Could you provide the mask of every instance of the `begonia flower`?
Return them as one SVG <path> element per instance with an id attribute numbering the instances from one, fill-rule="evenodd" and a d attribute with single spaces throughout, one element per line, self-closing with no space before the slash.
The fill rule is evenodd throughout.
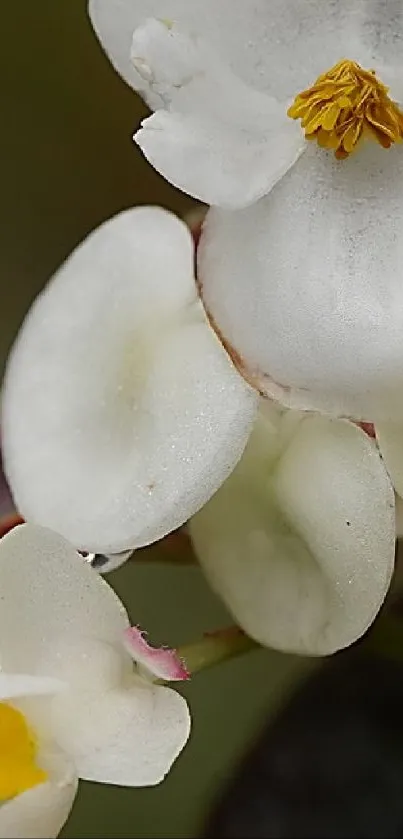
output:
<path id="1" fill-rule="evenodd" d="M 143 96 L 155 113 L 144 121 L 135 138 L 148 160 L 173 184 L 211 205 L 198 250 L 199 287 L 209 317 L 245 377 L 258 389 L 288 406 L 370 421 L 403 421 L 403 284 L 401 279 L 403 207 L 401 184 L 403 175 L 403 8 L 400 0 L 220 0 L 138 0 L 90 0 L 89 9 L 95 30 L 118 72 Z"/>

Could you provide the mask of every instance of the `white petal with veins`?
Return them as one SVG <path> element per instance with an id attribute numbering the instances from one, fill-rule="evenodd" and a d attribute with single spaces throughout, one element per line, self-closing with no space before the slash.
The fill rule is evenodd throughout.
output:
<path id="1" fill-rule="evenodd" d="M 222 62 L 201 40 L 187 35 L 176 26 L 155 20 L 150 20 L 135 32 L 132 47 L 132 61 L 151 89 L 155 98 L 160 97 L 162 109 L 144 121 L 134 138 L 147 158 L 157 170 L 176 186 L 206 203 L 231 208 L 246 206 L 270 190 L 295 161 L 306 145 L 300 128 L 287 117 L 287 105 L 248 87 L 227 68 Z"/>
<path id="2" fill-rule="evenodd" d="M 198 267 L 204 301 L 220 330 L 265 391 L 292 408 L 311 408 L 370 421 L 403 418 L 403 198 L 400 186 L 403 175 L 403 157 L 399 145 L 385 152 L 377 144 L 369 143 L 342 163 L 315 145 L 310 145 L 296 164 L 266 197 L 251 207 L 231 214 L 214 208 L 208 213 L 198 250 Z"/>
<path id="3" fill-rule="evenodd" d="M 2 436 L 5 470 L 18 507 L 25 519 L 46 525 L 66 536 L 77 548 L 96 553 L 116 553 L 155 541 L 177 527 L 202 506 L 234 468 L 246 444 L 256 410 L 256 398 L 250 387 L 243 382 L 208 324 L 197 295 L 193 269 L 193 243 L 188 227 L 171 214 L 159 208 L 138 207 L 120 214 L 97 229 L 74 252 L 35 303 L 27 317 L 9 359 L 3 391 L 2 414 Z"/>
<path id="4" fill-rule="evenodd" d="M 189 523 L 190 534 L 202 566 L 215 591 L 221 595 L 236 620 L 250 635 L 263 644 L 287 651 L 313 655 L 329 654 L 352 643 L 366 631 L 380 608 L 389 586 L 394 566 L 395 525 L 393 491 L 375 445 L 361 430 L 346 421 L 306 415 L 276 414 L 272 407 L 266 406 L 269 417 L 261 414 L 241 462 L 223 487 Z"/>

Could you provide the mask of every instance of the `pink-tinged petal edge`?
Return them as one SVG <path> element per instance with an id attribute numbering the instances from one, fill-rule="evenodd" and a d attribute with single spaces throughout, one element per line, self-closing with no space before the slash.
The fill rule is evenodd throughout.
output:
<path id="1" fill-rule="evenodd" d="M 3 471 L 2 464 L 1 449 L 0 451 L 0 538 L 8 533 L 12 529 L 19 524 L 23 523 L 23 520 L 15 509 L 14 503 Z"/>
<path id="2" fill-rule="evenodd" d="M 15 527 L 25 522 L 18 514 L 10 514 L 0 518 L 0 539 L 4 536 L 11 530 Z"/>
<path id="3" fill-rule="evenodd" d="M 374 424 L 369 422 L 358 422 L 357 424 L 370 438 L 375 439 L 376 439 Z"/>
<path id="4" fill-rule="evenodd" d="M 153 647 L 147 642 L 145 634 L 139 627 L 129 627 L 124 633 L 123 641 L 125 648 L 135 662 L 147 669 L 153 676 L 166 681 L 183 681 L 190 679 L 190 674 L 184 663 L 175 650 L 164 647 L 157 648 Z"/>

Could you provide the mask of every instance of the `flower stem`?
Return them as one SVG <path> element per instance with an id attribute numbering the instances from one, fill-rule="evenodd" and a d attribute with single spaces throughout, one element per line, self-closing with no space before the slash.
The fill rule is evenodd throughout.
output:
<path id="1" fill-rule="evenodd" d="M 259 644 L 249 637 L 240 629 L 240 628 L 233 626 L 207 634 L 199 641 L 178 647 L 176 652 L 185 663 L 187 669 L 191 675 L 258 648 Z"/>

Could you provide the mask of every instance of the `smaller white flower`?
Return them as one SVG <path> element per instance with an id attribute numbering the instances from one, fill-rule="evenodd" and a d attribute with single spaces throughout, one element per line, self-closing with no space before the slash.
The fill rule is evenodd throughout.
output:
<path id="1" fill-rule="evenodd" d="M 195 286 L 193 237 L 184 223 L 160 208 L 136 207 L 108 220 L 78 247 L 35 302 L 22 327 L 9 359 L 2 393 L 2 441 L 5 471 L 18 509 L 25 520 L 49 527 L 65 536 L 79 550 L 104 554 L 118 554 L 153 542 L 181 525 L 206 502 L 231 472 L 246 445 L 256 411 L 257 395 L 241 378 L 207 320 Z"/>
<path id="2" fill-rule="evenodd" d="M 212 586 L 223 599 L 238 623 L 260 643 L 286 651 L 314 655 L 328 655 L 356 641 L 370 626 L 382 604 L 389 587 L 394 566 L 395 532 L 394 493 L 376 445 L 360 428 L 347 421 L 296 412 L 281 411 L 267 403 L 261 411 L 243 457 L 229 479 L 188 525 L 196 552 Z"/>
<path id="3" fill-rule="evenodd" d="M 150 649 L 139 630 L 131 628 L 124 607 L 111 588 L 75 551 L 63 538 L 46 529 L 22 524 L 0 540 L 0 802 L 0 837 L 29 837 L 35 839 L 57 836 L 68 816 L 76 793 L 78 778 L 128 786 L 154 785 L 161 781 L 187 741 L 190 728 L 190 718 L 185 700 L 175 690 L 152 683 L 155 677 L 170 680 L 187 678 L 188 673 L 172 651 Z"/>

